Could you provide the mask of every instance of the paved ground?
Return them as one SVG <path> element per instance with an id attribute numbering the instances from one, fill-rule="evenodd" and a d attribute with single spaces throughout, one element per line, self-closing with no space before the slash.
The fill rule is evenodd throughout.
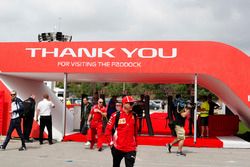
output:
<path id="1" fill-rule="evenodd" d="M 112 159 L 109 148 L 106 147 L 102 152 L 98 152 L 95 148 L 95 150 L 84 149 L 83 143 L 71 142 L 59 142 L 52 145 L 45 144 L 41 145 L 37 142 L 27 144 L 28 151 L 17 151 L 21 144 L 19 140 L 12 140 L 5 151 L 0 151 L 0 167 L 45 167 L 66 167 L 71 166 L 78 167 L 82 166 L 89 167 L 112 167 Z M 226 149 L 204 148 L 184 148 L 184 152 L 187 153 L 187 157 L 178 156 L 174 153 L 169 154 L 166 148 L 155 146 L 139 146 L 135 167 L 163 167 L 167 166 L 174 167 L 208 167 L 212 166 L 217 167 L 237 167 L 235 166 L 245 167 L 249 166 L 249 161 L 250 149 Z M 124 167 L 124 161 L 122 161 L 121 167 Z M 176 151 L 176 147 L 174 147 L 172 151 Z"/>

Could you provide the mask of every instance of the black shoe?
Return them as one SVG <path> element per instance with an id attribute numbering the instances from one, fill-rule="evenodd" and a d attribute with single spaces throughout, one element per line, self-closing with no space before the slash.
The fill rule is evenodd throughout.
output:
<path id="1" fill-rule="evenodd" d="M 49 145 L 55 144 L 53 142 L 49 142 Z"/>
<path id="2" fill-rule="evenodd" d="M 186 154 L 181 151 L 182 152 L 177 152 L 177 156 L 186 156 Z"/>
<path id="3" fill-rule="evenodd" d="M 171 148 L 172 148 L 171 144 L 167 144 L 166 146 L 168 149 L 169 153 L 171 153 Z"/>
<path id="4" fill-rule="evenodd" d="M 23 151 L 27 150 L 26 147 L 23 146 L 18 149 L 19 151 Z"/>
<path id="5" fill-rule="evenodd" d="M 102 147 L 101 147 L 97 150 L 101 152 L 103 149 Z"/>
<path id="6" fill-rule="evenodd" d="M 4 151 L 5 149 L 6 148 L 2 146 L 4 145 L 0 145 L 0 151 Z"/>
<path id="7" fill-rule="evenodd" d="M 40 142 L 40 145 L 43 145 L 43 142 Z"/>

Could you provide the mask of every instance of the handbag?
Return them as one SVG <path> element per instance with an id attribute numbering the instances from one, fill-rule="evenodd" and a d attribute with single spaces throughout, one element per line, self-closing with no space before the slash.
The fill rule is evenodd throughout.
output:
<path id="1" fill-rule="evenodd" d="M 86 135 L 88 131 L 89 127 L 89 125 L 87 123 L 86 121 L 81 130 L 81 134 Z"/>

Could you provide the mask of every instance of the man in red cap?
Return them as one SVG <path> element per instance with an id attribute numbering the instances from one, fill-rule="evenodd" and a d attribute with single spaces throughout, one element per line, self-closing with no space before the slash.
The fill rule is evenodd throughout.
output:
<path id="1" fill-rule="evenodd" d="M 125 158 L 125 163 L 126 167 L 133 167 L 135 162 L 136 156 L 137 141 L 136 140 L 137 135 L 136 126 L 136 118 L 134 114 L 133 115 L 132 107 L 135 101 L 132 96 L 125 96 L 122 100 L 122 106 L 121 110 L 112 114 L 109 121 L 107 125 L 105 134 L 107 137 L 107 139 L 111 148 L 111 152 L 113 157 L 113 167 L 120 167 L 120 163 L 123 158 Z M 114 133 L 111 132 L 114 130 Z"/>

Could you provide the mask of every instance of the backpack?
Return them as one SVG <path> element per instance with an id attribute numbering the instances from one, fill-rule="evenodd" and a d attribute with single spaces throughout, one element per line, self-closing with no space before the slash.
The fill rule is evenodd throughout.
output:
<path id="1" fill-rule="evenodd" d="M 118 126 L 118 124 L 120 116 L 120 111 L 116 111 L 115 125 L 114 126 L 112 130 L 112 135 L 114 135 L 115 131 Z"/>
<path id="2" fill-rule="evenodd" d="M 120 116 L 120 111 L 116 111 L 116 115 L 114 128 L 112 130 L 112 135 L 114 135 L 115 131 L 118 126 L 118 124 Z M 134 133 L 136 136 L 137 132 L 136 134 L 137 128 L 136 129 L 137 125 L 137 123 L 136 119 L 137 121 L 136 113 L 133 112 L 133 114 L 135 121 L 134 130 L 135 128 L 135 133 Z"/>
<path id="3" fill-rule="evenodd" d="M 23 116 L 27 116 L 27 115 L 30 111 L 32 107 L 32 106 L 31 102 L 25 100 L 24 102 L 23 100 L 23 105 L 24 109 L 22 110 L 24 110 L 22 114 Z"/>
<path id="4" fill-rule="evenodd" d="M 179 113 L 182 109 L 183 111 L 184 106 L 185 108 L 185 103 L 183 99 L 179 98 L 180 99 L 176 99 L 174 102 L 174 104 L 175 110 Z"/>
<path id="5" fill-rule="evenodd" d="M 23 101 L 21 99 L 17 98 L 16 97 L 15 103 L 17 107 L 17 110 L 15 112 L 19 113 L 19 116 L 22 117 L 23 117 L 24 113 L 24 108 Z"/>

